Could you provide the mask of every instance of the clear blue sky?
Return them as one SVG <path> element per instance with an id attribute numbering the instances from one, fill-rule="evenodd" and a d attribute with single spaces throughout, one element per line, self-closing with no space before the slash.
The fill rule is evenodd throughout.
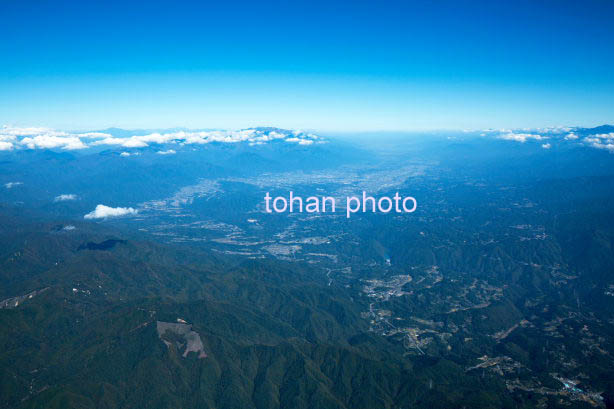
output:
<path id="1" fill-rule="evenodd" d="M 49 126 L 66 129 L 91 129 L 107 127 L 208 127 L 237 128 L 261 125 L 323 130 L 395 130 L 594 125 L 614 121 L 614 1 L 404 1 L 278 1 L 215 1 L 149 1 L 145 2 L 0 0 L 0 124 Z"/>

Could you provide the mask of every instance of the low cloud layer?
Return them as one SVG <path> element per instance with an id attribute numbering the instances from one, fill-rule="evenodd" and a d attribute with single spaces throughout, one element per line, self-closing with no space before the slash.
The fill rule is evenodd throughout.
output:
<path id="1" fill-rule="evenodd" d="M 117 217 L 129 215 L 133 215 L 137 214 L 137 210 L 130 207 L 126 208 L 122 207 L 118 207 L 114 208 L 100 204 L 97 205 L 95 210 L 89 213 L 84 216 L 85 219 L 101 219 L 113 217 Z"/>
<path id="2" fill-rule="evenodd" d="M 585 138 L 584 137 L 584 142 L 595 148 L 607 150 L 614 153 L 614 132 L 608 133 L 591 135 Z"/>
<path id="3" fill-rule="evenodd" d="M 499 139 L 513 141 L 523 143 L 530 141 L 542 141 L 541 147 L 548 150 L 557 144 L 572 144 L 604 150 L 614 153 L 614 132 L 594 134 L 587 134 L 587 129 L 575 128 L 544 128 L 545 129 L 522 130 L 524 131 L 514 130 L 486 130 L 482 131 L 481 136 L 495 135 Z"/>
<path id="4" fill-rule="evenodd" d="M 203 145 L 211 143 L 229 143 L 233 144 L 244 143 L 253 146 L 279 141 L 304 146 L 326 143 L 325 139 L 312 133 L 295 130 L 286 130 L 275 128 L 258 128 L 238 130 L 222 130 L 157 132 L 117 137 L 105 132 L 68 132 L 38 127 L 18 127 L 2 126 L 0 130 L 0 151 L 8 151 L 24 149 L 46 149 L 81 150 L 93 147 L 141 148 L 158 146 L 157 154 L 170 155 L 179 152 L 179 147 L 186 145 Z M 519 143 L 540 142 L 543 148 L 548 149 L 562 143 L 573 143 L 614 153 L 614 132 L 588 135 L 586 129 L 565 127 L 550 128 L 520 129 L 488 129 L 481 131 L 480 135 Z M 138 151 L 127 152 L 123 151 L 120 156 L 126 157 L 139 154 Z"/>
<path id="5" fill-rule="evenodd" d="M 195 131 L 185 131 L 161 133 L 154 133 L 124 137 L 115 137 L 110 134 L 102 132 L 86 132 L 80 133 L 59 131 L 54 129 L 35 127 L 27 127 L 23 128 L 4 126 L 0 130 L 0 150 L 25 149 L 47 149 L 80 150 L 95 146 L 114 146 L 126 148 L 143 148 L 151 145 L 176 144 L 180 145 L 218 143 L 247 143 L 251 145 L 260 145 L 276 140 L 280 140 L 301 145 L 309 145 L 325 141 L 316 135 L 300 131 L 294 131 L 271 128 L 235 130 Z M 175 152 L 172 149 L 160 152 L 162 154 Z"/>
<path id="6" fill-rule="evenodd" d="M 136 148 L 145 147 L 154 144 L 206 144 L 215 142 L 222 143 L 238 143 L 245 142 L 251 145 L 259 145 L 276 140 L 283 140 L 304 145 L 312 144 L 316 141 L 322 141 L 322 139 L 316 135 L 299 131 L 248 129 L 245 130 L 231 131 L 208 131 L 188 132 L 184 131 L 165 133 L 153 133 L 145 135 L 135 135 L 130 137 L 122 138 L 111 137 L 98 140 L 93 142 L 92 145 L 115 145 L 127 148 Z"/>

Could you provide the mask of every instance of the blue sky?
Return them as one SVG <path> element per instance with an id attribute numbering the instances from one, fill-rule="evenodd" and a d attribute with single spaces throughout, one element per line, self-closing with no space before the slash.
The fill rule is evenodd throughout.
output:
<path id="1" fill-rule="evenodd" d="M 183 2 L 179 1 L 115 2 L 20 1 L 0 1 L 0 56 L 0 124 L 48 126 L 65 129 L 94 129 L 115 126 L 129 128 L 147 127 L 236 128 L 264 125 L 306 129 L 346 131 L 502 128 L 579 125 L 591 126 L 614 121 L 614 1 L 565 1 L 403 2 L 385 1 Z"/>

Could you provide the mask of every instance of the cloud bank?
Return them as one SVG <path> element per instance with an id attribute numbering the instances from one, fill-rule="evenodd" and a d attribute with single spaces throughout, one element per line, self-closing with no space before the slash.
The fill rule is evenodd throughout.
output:
<path id="1" fill-rule="evenodd" d="M 531 140 L 536 141 L 544 141 L 541 145 L 542 148 L 549 149 L 558 144 L 571 144 L 604 150 L 614 153 L 614 132 L 594 134 L 588 134 L 587 129 L 565 127 L 567 128 L 549 128 L 526 130 L 482 130 L 481 136 L 495 135 L 500 139 L 524 143 Z"/>
<path id="2" fill-rule="evenodd" d="M 599 134 L 590 135 L 582 140 L 593 148 L 602 149 L 606 150 L 614 154 L 614 132 L 609 133 Z"/>
<path id="3" fill-rule="evenodd" d="M 84 132 L 80 133 L 60 131 L 48 128 L 32 127 L 21 128 L 17 127 L 3 126 L 0 130 L 0 150 L 25 149 L 48 149 L 79 150 L 97 146 L 114 146 L 126 148 L 143 148 L 151 145 L 176 144 L 183 145 L 217 143 L 248 143 L 252 145 L 260 145 L 277 140 L 283 140 L 301 145 L 311 145 L 316 142 L 321 143 L 325 142 L 322 138 L 311 133 L 273 128 L 260 128 L 237 130 L 191 131 L 184 131 L 161 133 L 151 133 L 143 135 L 134 135 L 127 137 L 115 137 L 109 133 L 99 132 Z M 172 149 L 160 152 L 171 153 Z"/>
<path id="4" fill-rule="evenodd" d="M 156 152 L 161 155 L 171 155 L 179 151 L 175 146 L 180 147 L 186 145 L 203 145 L 211 143 L 245 143 L 251 146 L 262 145 L 276 141 L 305 146 L 326 143 L 326 139 L 311 133 L 297 130 L 287 130 L 275 128 L 254 128 L 238 130 L 217 130 L 157 132 L 118 137 L 106 132 L 69 132 L 39 127 L 20 127 L 2 126 L 0 130 L 0 151 L 8 151 L 24 149 L 46 149 L 81 150 L 93 147 L 142 148 L 158 145 L 160 149 Z M 562 143 L 573 143 L 614 153 L 614 132 L 589 135 L 586 128 L 555 127 L 553 128 L 518 129 L 485 129 L 479 134 L 483 136 L 522 143 L 539 140 L 544 150 Z M 139 154 L 139 152 L 123 152 L 119 155 L 126 157 Z"/>

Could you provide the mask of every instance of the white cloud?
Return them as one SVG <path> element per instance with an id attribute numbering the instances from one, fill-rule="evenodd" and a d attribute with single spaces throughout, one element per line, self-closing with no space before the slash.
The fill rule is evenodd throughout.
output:
<path id="1" fill-rule="evenodd" d="M 597 134 L 591 136 L 602 139 L 614 139 L 614 132 L 610 132 L 612 133 L 602 134 Z"/>
<path id="2" fill-rule="evenodd" d="M 549 143 L 544 143 L 546 144 L 542 144 L 541 147 L 545 149 L 549 149 L 551 148 L 551 144 Z"/>
<path id="3" fill-rule="evenodd" d="M 119 146 L 127 148 L 139 148 L 146 147 L 152 144 L 197 144 L 220 143 L 234 143 L 245 142 L 251 145 L 257 145 L 278 140 L 284 140 L 304 145 L 309 145 L 316 141 L 320 141 L 319 137 L 313 134 L 295 130 L 291 131 L 272 128 L 233 130 L 195 131 L 184 131 L 161 133 L 152 133 L 145 135 L 135 135 L 128 137 L 114 137 L 110 134 L 102 132 L 69 133 L 41 127 L 29 127 L 21 128 L 5 126 L 0 129 L 0 150 L 6 150 L 15 148 L 46 149 L 58 148 L 67 150 L 84 149 L 90 146 Z"/>
<path id="4" fill-rule="evenodd" d="M 164 155 L 169 155 L 176 154 L 176 151 L 172 149 L 165 151 L 158 151 L 157 154 Z"/>
<path id="5" fill-rule="evenodd" d="M 314 143 L 314 141 L 310 139 L 305 139 L 296 137 L 292 137 L 290 138 L 286 138 L 285 141 L 288 142 L 293 143 L 297 143 L 300 145 L 310 145 Z"/>
<path id="6" fill-rule="evenodd" d="M 578 139 L 578 135 L 572 132 L 567 135 L 566 135 L 564 139 L 567 140 L 574 140 Z"/>
<path id="7" fill-rule="evenodd" d="M 88 147 L 76 136 L 59 136 L 52 134 L 42 134 L 36 136 L 23 138 L 20 143 L 26 146 L 30 149 L 42 148 L 46 149 L 57 148 L 68 150 L 84 149 Z"/>
<path id="8" fill-rule="evenodd" d="M 313 140 L 318 139 L 318 136 L 298 131 L 268 130 L 245 129 L 243 130 L 229 130 L 201 131 L 189 132 L 183 131 L 168 133 L 155 133 L 144 135 L 135 135 L 128 138 L 105 138 L 92 143 L 95 145 L 118 145 L 126 147 L 144 147 L 150 144 L 206 144 L 215 142 L 222 143 L 232 143 L 247 142 L 251 145 L 255 145 L 276 140 L 284 140 L 306 145 L 311 144 Z"/>
<path id="9" fill-rule="evenodd" d="M 134 135 L 133 137 L 127 138 L 117 138 L 111 137 L 102 139 L 97 141 L 92 144 L 94 145 L 118 145 L 129 148 L 147 147 L 149 145 Z"/>
<path id="10" fill-rule="evenodd" d="M 0 141 L 12 141 L 14 147 L 20 146 L 30 149 L 47 149 L 60 148 L 66 150 L 86 149 L 89 146 L 80 139 L 82 138 L 93 138 L 110 137 L 110 134 L 93 132 L 89 132 L 78 134 L 69 133 L 48 128 L 40 127 L 19 127 L 3 126 L 0 130 Z"/>
<path id="11" fill-rule="evenodd" d="M 39 127 L 25 127 L 25 128 L 6 126 L 5 124 L 0 130 L 0 134 L 3 134 L 17 136 L 23 136 L 40 134 L 54 132 L 56 132 L 49 128 Z"/>
<path id="12" fill-rule="evenodd" d="M 78 199 L 76 198 L 78 197 L 74 194 L 62 194 L 60 195 L 55 197 L 54 201 L 56 202 L 65 201 L 70 201 Z"/>
<path id="13" fill-rule="evenodd" d="M 146 147 L 148 146 L 148 144 L 134 137 L 130 138 L 129 138 L 122 143 L 122 146 L 129 148 L 133 148 Z"/>
<path id="14" fill-rule="evenodd" d="M 582 141 L 590 146 L 594 148 L 606 150 L 614 154 L 614 132 L 611 133 L 603 134 L 596 134 L 585 137 Z"/>
<path id="15" fill-rule="evenodd" d="M 607 150 L 614 153 L 614 143 L 605 143 L 597 142 L 594 142 L 590 143 L 590 146 L 598 149 L 602 149 Z M 585 140 L 587 139 L 589 138 L 585 138 Z"/>
<path id="16" fill-rule="evenodd" d="M 281 133 L 279 133 L 275 131 L 272 131 L 267 135 L 270 140 L 277 139 L 284 139 L 285 137 L 285 135 Z"/>
<path id="17" fill-rule="evenodd" d="M 558 126 L 553 127 L 537 128 L 536 131 L 541 133 L 560 134 L 568 132 L 570 132 L 572 128 L 568 127 Z"/>
<path id="18" fill-rule="evenodd" d="M 184 132 L 180 132 L 176 133 L 171 133 L 163 134 L 155 133 L 142 136 L 134 136 L 130 139 L 135 139 L 141 141 L 145 143 L 153 143 L 160 144 L 171 143 L 176 142 L 177 139 L 185 139 L 186 133 Z"/>
<path id="19" fill-rule="evenodd" d="M 137 148 L 149 146 L 149 143 L 163 144 L 168 143 L 175 143 L 175 134 L 170 134 L 162 135 L 158 133 L 146 135 L 137 135 L 126 138 L 118 138 L 110 137 L 99 140 L 93 143 L 93 145 L 118 145 L 129 148 Z"/>
<path id="20" fill-rule="evenodd" d="M 4 185 L 7 189 L 10 189 L 16 186 L 22 185 L 24 183 L 20 182 L 9 182 Z"/>
<path id="21" fill-rule="evenodd" d="M 98 132 L 85 132 L 87 133 L 82 133 L 75 135 L 81 138 L 89 138 L 93 139 L 104 138 L 111 138 L 112 136 L 111 134 Z"/>
<path id="22" fill-rule="evenodd" d="M 132 215 L 137 214 L 137 210 L 130 207 L 126 208 L 120 207 L 114 208 L 112 208 L 101 204 L 97 205 L 95 210 L 89 213 L 84 216 L 85 219 L 96 219 L 112 217 L 117 217 L 127 215 Z"/>
<path id="23" fill-rule="evenodd" d="M 125 142 L 126 138 L 120 138 L 108 137 L 101 140 L 95 142 L 91 145 L 121 145 Z"/>
<path id="24" fill-rule="evenodd" d="M 525 133 L 521 133 L 507 132 L 509 133 L 500 134 L 498 139 L 511 140 L 523 143 L 530 139 L 539 140 L 547 139 L 548 138 L 538 134 Z"/>

